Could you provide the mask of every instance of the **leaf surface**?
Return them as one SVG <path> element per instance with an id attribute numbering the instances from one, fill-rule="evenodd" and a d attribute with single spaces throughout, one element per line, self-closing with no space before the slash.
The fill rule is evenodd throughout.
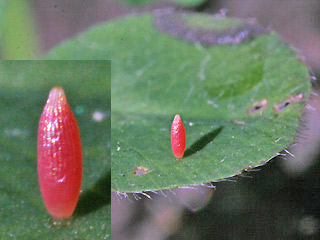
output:
<path id="1" fill-rule="evenodd" d="M 131 16 L 94 27 L 75 38 L 60 45 L 47 55 L 49 59 L 112 59 L 112 150 L 112 191 L 131 192 L 166 189 L 199 184 L 222 179 L 239 174 L 245 169 L 263 164 L 293 143 L 299 124 L 300 115 L 310 92 L 310 87 L 308 68 L 302 63 L 293 48 L 281 41 L 280 37 L 272 31 L 265 31 L 251 23 L 241 20 L 194 14 L 181 14 L 160 20 L 154 14 Z M 178 161 L 173 156 L 170 143 L 170 127 L 175 114 L 180 114 L 186 129 L 187 148 L 183 159 Z M 274 112 L 274 107 L 286 102 L 302 93 L 303 98 L 296 102 L 292 102 L 279 113 Z M 136 176 L 137 167 L 144 167 L 146 175 Z M 257 106 L 259 102 L 264 108 L 261 115 Z"/>

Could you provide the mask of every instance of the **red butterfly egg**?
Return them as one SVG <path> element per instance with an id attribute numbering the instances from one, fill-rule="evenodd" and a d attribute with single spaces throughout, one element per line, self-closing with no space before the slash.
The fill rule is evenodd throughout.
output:
<path id="1" fill-rule="evenodd" d="M 69 218 L 72 214 L 76 206 L 78 200 L 81 187 L 82 173 L 82 157 L 79 131 L 76 120 L 71 109 L 68 104 L 66 97 L 62 88 L 56 87 L 51 90 L 46 104 L 40 119 L 38 133 L 38 151 L 37 155 L 38 167 L 38 175 L 40 188 L 44 203 L 48 211 L 53 218 L 58 219 Z"/>
<path id="2" fill-rule="evenodd" d="M 182 121 L 179 115 L 175 115 L 171 128 L 171 144 L 173 153 L 176 158 L 182 158 L 184 154 L 185 151 L 186 141 L 185 129 Z"/>

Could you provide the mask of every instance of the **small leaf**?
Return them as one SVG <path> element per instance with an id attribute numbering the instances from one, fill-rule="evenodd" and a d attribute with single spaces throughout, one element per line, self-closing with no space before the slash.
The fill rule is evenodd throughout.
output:
<path id="1" fill-rule="evenodd" d="M 148 14 L 120 19 L 93 28 L 78 37 L 63 44 L 49 53 L 49 59 L 112 59 L 112 83 L 112 191 L 130 192 L 167 189 L 219 180 L 239 174 L 245 168 L 262 165 L 292 143 L 299 126 L 300 114 L 310 93 L 310 87 L 308 68 L 299 61 L 299 57 L 292 47 L 281 41 L 280 37 L 272 31 L 263 30 L 253 22 L 206 15 L 175 13 L 169 18 L 159 18 L 159 10 L 154 15 Z M 183 120 L 186 131 L 187 142 L 185 156 L 177 162 L 170 147 L 170 127 L 175 114 L 179 114 Z M 304 97 L 278 113 L 272 107 L 300 94 Z M 143 174 L 134 174 L 138 166 L 149 170 Z M 199 19 L 195 23 L 189 19 Z M 169 31 L 173 26 L 177 31 Z M 252 111 L 253 106 L 258 109 Z"/>
<path id="2" fill-rule="evenodd" d="M 173 2 L 182 6 L 187 7 L 194 7 L 199 6 L 199 5 L 204 3 L 207 0 L 170 0 L 168 1 Z"/>
<path id="3" fill-rule="evenodd" d="M 39 43 L 37 37 L 33 16 L 28 1 L 12 0 L 8 1 L 2 1 L 0 4 L 0 35 L 1 57 L 6 60 L 27 59 L 35 59 L 37 54 L 39 51 Z"/>
<path id="4" fill-rule="evenodd" d="M 149 3 L 162 2 L 171 2 L 184 7 L 195 7 L 205 2 L 205 0 L 121 0 L 124 2 L 133 5 L 144 5 Z"/>
<path id="5" fill-rule="evenodd" d="M 0 65 L 0 86 L 1 90 L 0 97 L 1 132 L 0 137 L 1 146 L 0 153 L 0 203 L 1 211 L 0 215 L 1 223 L 0 239 L 44 239 L 72 239 L 104 239 L 110 232 L 110 78 L 110 61 L 3 61 Z M 83 155 L 83 176 L 80 197 L 75 211 L 68 226 L 55 226 L 42 200 L 39 187 L 37 171 L 37 134 L 39 120 L 51 88 L 57 86 L 63 86 L 69 103 L 77 120 L 80 131 Z M 98 118 L 96 113 L 101 113 Z"/>

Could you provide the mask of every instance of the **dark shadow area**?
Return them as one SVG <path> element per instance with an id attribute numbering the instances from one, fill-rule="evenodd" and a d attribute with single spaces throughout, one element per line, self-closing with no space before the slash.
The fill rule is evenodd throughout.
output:
<path id="1" fill-rule="evenodd" d="M 208 133 L 202 137 L 190 146 L 185 152 L 183 158 L 189 157 L 190 156 L 204 148 L 204 147 L 215 139 L 220 133 L 224 127 L 222 126 Z"/>
<path id="2" fill-rule="evenodd" d="M 209 0 L 204 1 L 202 4 L 201 4 L 195 7 L 194 7 L 190 9 L 196 12 L 202 12 L 209 8 L 211 3 L 210 3 L 211 1 Z"/>
<path id="3" fill-rule="evenodd" d="M 111 176 L 110 171 L 98 179 L 98 181 L 91 187 L 87 190 L 86 190 L 81 194 L 77 205 L 74 213 L 74 217 L 80 217 L 88 214 L 99 209 L 100 208 L 106 205 L 111 204 Z"/>
<path id="4" fill-rule="evenodd" d="M 320 160 L 302 176 L 294 178 L 283 171 L 281 161 L 289 160 L 276 157 L 263 167 L 259 168 L 262 171 L 257 171 L 246 173 L 250 178 L 238 176 L 233 178 L 234 182 L 223 182 L 213 183 L 216 187 L 214 196 L 206 207 L 196 212 L 185 212 L 180 229 L 169 237 L 168 240 L 183 239 L 227 239 L 281 239 L 285 240 L 300 239 L 319 239 L 318 219 L 320 218 L 320 194 L 319 190 L 320 178 L 318 177 L 320 172 Z M 304 224 L 308 223 L 308 221 L 311 221 L 308 226 L 311 228 L 306 229 Z M 312 219 L 316 222 L 312 226 Z M 280 226 L 287 226 L 286 228 L 278 227 Z"/>

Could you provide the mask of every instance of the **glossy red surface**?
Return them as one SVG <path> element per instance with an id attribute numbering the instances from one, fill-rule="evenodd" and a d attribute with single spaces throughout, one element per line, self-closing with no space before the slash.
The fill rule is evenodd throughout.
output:
<path id="1" fill-rule="evenodd" d="M 62 88 L 56 87 L 51 90 L 46 104 L 40 119 L 38 133 L 38 175 L 41 193 L 46 207 L 52 217 L 58 219 L 69 218 L 72 214 L 76 206 L 78 200 L 81 187 L 82 171 L 82 159 L 80 137 L 76 120 L 67 102 L 66 97 Z"/>
<path id="2" fill-rule="evenodd" d="M 186 141 L 185 129 L 182 121 L 179 115 L 175 115 L 171 128 L 171 144 L 173 153 L 176 158 L 182 158 L 184 154 L 185 151 Z"/>

